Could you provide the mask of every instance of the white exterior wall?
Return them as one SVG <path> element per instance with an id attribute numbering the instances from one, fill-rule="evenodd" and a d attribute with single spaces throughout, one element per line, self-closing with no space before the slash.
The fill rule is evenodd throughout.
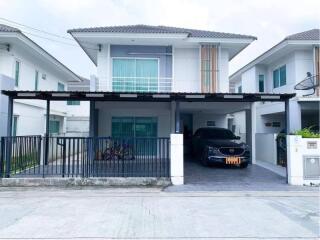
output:
<path id="1" fill-rule="evenodd" d="M 157 117 L 158 127 L 158 132 L 157 130 L 158 137 L 170 137 L 171 127 L 171 103 L 146 103 L 124 102 L 97 102 L 96 107 L 99 111 L 99 117 L 98 132 L 99 136 L 111 136 L 112 132 L 111 133 L 112 121 L 112 117 Z"/>
<path id="2" fill-rule="evenodd" d="M 225 93 L 229 92 L 229 54 L 227 49 L 221 49 L 219 52 L 219 56 L 218 65 L 219 63 L 218 70 L 219 70 L 218 75 L 218 88 L 217 92 Z"/>
<path id="3" fill-rule="evenodd" d="M 200 84 L 201 86 L 200 77 L 200 48 L 176 48 L 176 46 L 173 50 L 173 89 L 172 87 L 173 92 L 200 92 Z"/>
<path id="4" fill-rule="evenodd" d="M 111 69 L 110 46 L 109 44 L 105 44 L 101 46 L 101 51 L 98 51 L 97 60 L 97 72 L 98 76 L 97 83 L 97 91 L 112 91 L 112 86 Z"/>
<path id="5" fill-rule="evenodd" d="M 256 80 L 256 69 L 257 68 L 253 67 L 242 74 L 241 79 L 242 92 L 245 93 L 253 93 L 257 92 L 257 88 L 255 78 Z"/>
<path id="6" fill-rule="evenodd" d="M 288 173 L 288 180 L 289 184 L 294 185 L 308 185 L 315 184 L 320 185 L 320 174 L 315 170 L 319 169 L 320 153 L 319 155 L 320 145 L 320 139 L 314 138 L 303 138 L 300 136 L 294 136 L 290 135 L 292 136 L 287 136 L 287 152 L 288 160 L 287 158 L 288 166 L 287 165 Z M 310 163 L 309 170 L 313 169 L 317 176 L 311 177 L 307 177 L 304 171 L 306 167 L 304 163 L 304 158 L 310 158 Z"/>
<path id="7" fill-rule="evenodd" d="M 277 134 L 269 133 L 257 133 L 256 135 L 255 133 L 256 145 L 256 161 L 262 161 L 277 165 L 277 153 L 276 140 Z"/>
<path id="8" fill-rule="evenodd" d="M 232 113 L 233 119 L 233 125 L 235 125 L 235 135 L 240 136 L 242 141 L 246 142 L 246 113 L 245 111 L 241 111 L 241 112 Z"/>
<path id="9" fill-rule="evenodd" d="M 0 94 L 0 136 L 5 136 L 7 132 L 7 127 L 8 109 L 8 97 L 4 95 Z M 13 79 L 6 76 L 0 74 L 0 90 L 13 90 L 14 88 L 14 81 Z M 1 57 L 0 59 L 1 61 Z"/>
<path id="10" fill-rule="evenodd" d="M 46 64 L 40 59 L 35 57 L 24 49 L 13 44 L 12 43 L 10 51 L 0 50 L 0 73 L 11 78 L 14 85 L 15 67 L 15 62 L 16 60 L 20 62 L 20 74 L 18 87 L 14 87 L 15 90 L 35 90 L 35 71 L 37 70 L 39 73 L 38 89 L 44 91 L 46 90 L 51 91 L 57 91 L 59 82 L 65 85 L 65 89 L 67 90 L 67 83 L 64 79 L 63 75 L 57 71 L 50 65 Z M 39 100 L 14 100 L 13 113 L 14 115 L 18 116 L 18 120 L 17 135 L 26 135 L 43 134 L 45 129 L 45 116 L 46 102 Z M 51 102 L 51 115 L 66 116 L 67 112 L 67 107 L 66 102 Z M 42 74 L 46 74 L 46 79 L 42 79 Z M 65 126 L 62 122 L 61 129 L 65 129 Z M 24 123 L 24 121 L 28 121 L 28 123 Z M 35 121 L 31 121 L 32 118 Z"/>
<path id="11" fill-rule="evenodd" d="M 203 127 L 207 127 L 207 121 L 215 121 L 216 128 L 217 127 L 227 128 L 227 120 L 226 115 L 222 114 L 221 115 L 206 113 L 194 113 L 193 116 L 193 128 L 194 132 L 199 128 Z"/>

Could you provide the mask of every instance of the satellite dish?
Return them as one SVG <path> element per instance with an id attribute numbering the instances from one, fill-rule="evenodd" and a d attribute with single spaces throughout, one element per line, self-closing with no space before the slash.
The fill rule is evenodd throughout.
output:
<path id="1" fill-rule="evenodd" d="M 309 72 L 307 72 L 307 77 L 299 83 L 294 86 L 294 89 L 297 90 L 309 90 L 313 89 L 313 92 L 309 94 L 304 95 L 302 96 L 306 96 L 313 95 L 315 92 L 317 87 L 319 87 L 319 80 L 320 76 L 318 75 L 313 75 Z"/>

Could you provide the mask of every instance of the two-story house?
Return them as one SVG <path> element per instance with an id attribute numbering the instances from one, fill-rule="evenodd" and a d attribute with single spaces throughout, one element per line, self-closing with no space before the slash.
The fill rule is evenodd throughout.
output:
<path id="1" fill-rule="evenodd" d="M 312 89 L 303 91 L 294 89 L 295 86 L 306 78 L 308 72 L 314 77 L 314 82 L 319 81 L 320 29 L 313 29 L 288 36 L 273 47 L 240 69 L 230 76 L 230 90 L 237 93 L 253 93 L 257 92 L 262 93 L 296 93 L 296 97 L 290 100 L 289 106 L 290 110 L 290 133 L 303 128 L 314 126 L 315 129 L 319 127 L 319 105 L 320 101 L 319 94 L 319 87 L 316 88 L 314 94 Z M 262 154 L 256 158 L 275 159 L 268 156 L 263 150 L 268 142 L 269 154 L 275 141 L 271 134 L 275 135 L 282 131 L 285 127 L 285 118 L 284 116 L 285 108 L 283 103 L 258 103 L 256 106 L 256 134 L 260 136 L 256 139 L 262 144 L 257 143 L 257 147 L 261 146 L 261 151 L 256 150 Z M 243 128 L 243 121 L 238 121 L 235 118 L 233 123 L 236 129 Z M 272 137 L 268 138 L 268 134 Z M 276 160 L 269 160 L 274 162 Z"/>
<path id="2" fill-rule="evenodd" d="M 62 91 L 67 90 L 69 82 L 81 82 L 81 78 L 69 69 L 46 51 L 16 28 L 0 24 L 0 75 L 1 89 L 12 90 L 49 91 Z M 20 100 L 16 99 L 14 102 L 13 111 L 14 115 L 13 122 L 13 135 L 43 135 L 45 131 L 45 123 L 46 105 L 45 101 L 33 100 Z M 51 107 L 50 118 L 50 132 L 53 134 L 64 134 L 66 131 L 66 126 L 67 106 L 66 102 L 53 102 Z M 0 136 L 6 135 L 7 115 L 6 97 L 2 95 L 1 99 L 0 120 L 1 118 Z"/>
<path id="3" fill-rule="evenodd" d="M 109 92 L 123 92 L 123 97 L 133 97 L 135 93 L 157 93 L 225 93 L 229 91 L 229 82 L 228 77 L 229 61 L 254 40 L 253 36 L 180 28 L 160 26 L 135 25 L 131 26 L 121 26 L 73 29 L 68 31 L 79 44 L 97 67 L 97 90 Z M 103 136 L 129 136 L 152 137 L 168 137 L 174 128 L 174 121 L 172 116 L 175 106 L 169 103 L 163 102 L 154 103 L 150 102 L 142 103 L 123 101 L 117 102 L 97 102 L 95 107 L 97 116 L 99 120 L 96 129 L 97 134 Z M 182 122 L 179 128 L 193 132 L 201 126 L 216 126 L 227 127 L 226 113 L 236 106 L 231 106 L 227 108 L 217 105 L 201 103 L 180 104 Z"/>

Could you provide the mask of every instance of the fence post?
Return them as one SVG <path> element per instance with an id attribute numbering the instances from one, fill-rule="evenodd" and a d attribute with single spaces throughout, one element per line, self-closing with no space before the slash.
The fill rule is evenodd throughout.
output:
<path id="1" fill-rule="evenodd" d="M 7 140 L 6 151 L 6 178 L 9 178 L 10 176 L 11 167 L 11 163 L 12 147 L 12 137 L 9 137 L 7 138 L 8 142 Z"/>
<path id="2" fill-rule="evenodd" d="M 0 142 L 0 178 L 4 177 L 3 176 L 4 164 L 4 145 L 5 147 L 4 142 L 5 141 L 4 137 L 1 137 Z"/>
<path id="3" fill-rule="evenodd" d="M 171 143 L 170 152 L 170 171 L 171 181 L 173 185 L 183 185 L 184 183 L 184 169 L 183 142 L 183 134 L 171 134 L 170 137 L 170 145 Z"/>
<path id="4" fill-rule="evenodd" d="M 63 138 L 63 145 L 62 152 L 63 150 L 62 157 L 62 177 L 65 177 L 65 172 L 66 156 L 66 140 L 67 139 Z"/>

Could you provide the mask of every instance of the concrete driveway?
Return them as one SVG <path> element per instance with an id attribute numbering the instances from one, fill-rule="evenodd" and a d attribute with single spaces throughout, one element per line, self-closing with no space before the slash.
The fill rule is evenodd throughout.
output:
<path id="1" fill-rule="evenodd" d="M 247 169 L 242 169 L 235 167 L 214 166 L 208 167 L 203 166 L 197 161 L 190 161 L 185 161 L 184 165 L 185 185 L 169 187 L 166 191 L 298 191 L 296 190 L 305 191 L 315 191 L 317 188 L 291 186 L 286 183 L 286 178 L 275 173 L 267 169 L 254 164 L 255 165 L 249 165 Z"/>
<path id="2" fill-rule="evenodd" d="M 316 239 L 319 235 L 319 203 L 318 193 L 310 191 L 305 192 L 283 191 L 269 192 L 265 191 L 255 192 L 248 191 L 238 192 L 165 192 L 157 188 L 125 189 L 91 188 L 79 189 L 23 188 L 25 189 L 0 188 L 0 239 L 142 239 L 213 239 L 228 238 L 233 239 L 282 238 L 309 238 Z"/>

